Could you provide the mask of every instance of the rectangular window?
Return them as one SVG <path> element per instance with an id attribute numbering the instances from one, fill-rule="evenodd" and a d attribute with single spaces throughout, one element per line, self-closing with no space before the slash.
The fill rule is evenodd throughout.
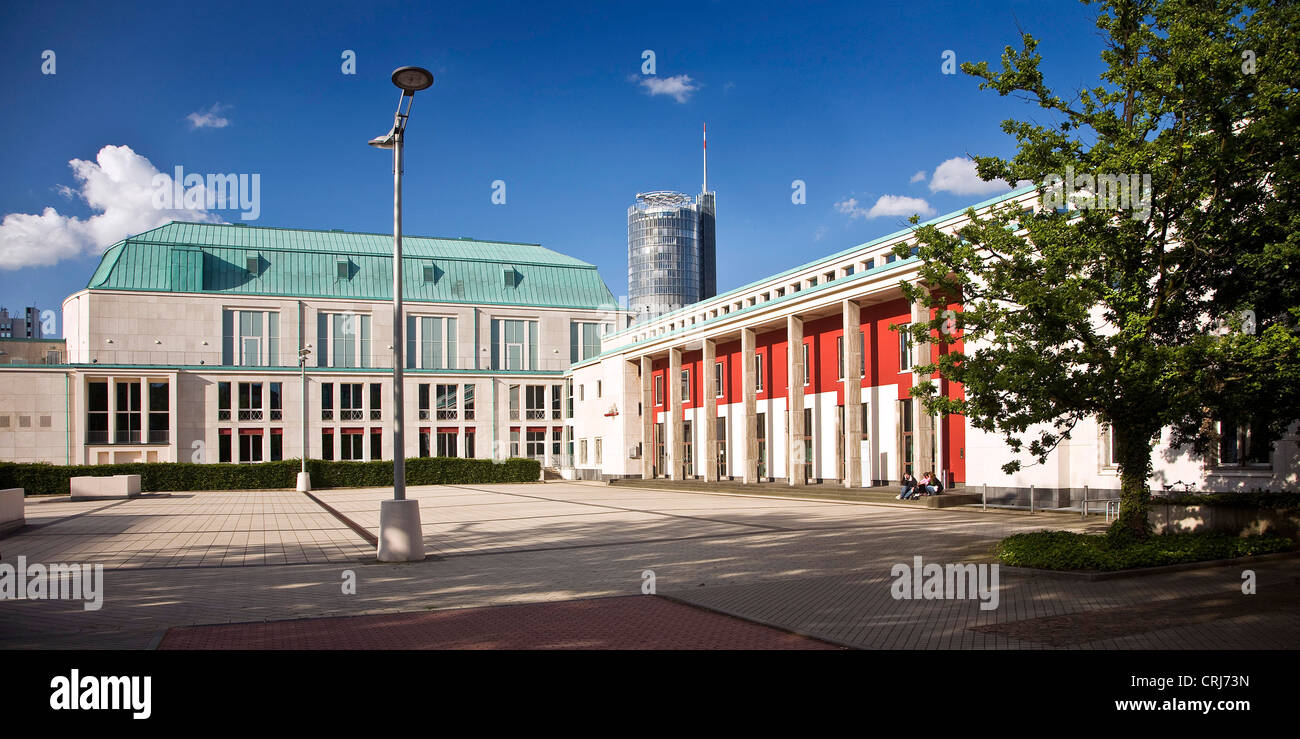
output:
<path id="1" fill-rule="evenodd" d="M 471 384 L 465 384 L 463 388 L 463 407 L 465 420 L 475 420 L 474 407 L 475 386 Z M 466 455 L 472 457 L 472 453 Z"/>
<path id="2" fill-rule="evenodd" d="M 598 465 L 602 465 L 602 438 L 597 436 L 594 440 L 594 464 Z"/>
<path id="3" fill-rule="evenodd" d="M 587 464 L 587 439 L 579 439 L 579 464 Z"/>
<path id="4" fill-rule="evenodd" d="M 86 443 L 91 444 L 99 444 L 108 443 L 109 439 L 109 404 L 108 381 L 92 381 L 87 383 L 87 420 Z"/>
<path id="5" fill-rule="evenodd" d="M 552 431 L 552 456 L 558 458 L 561 454 L 563 435 L 562 429 L 554 428 Z"/>
<path id="6" fill-rule="evenodd" d="M 218 443 L 218 459 L 219 463 L 232 463 L 232 446 L 231 435 L 228 433 L 220 433 Z M 229 429 L 222 429 L 221 431 L 229 432 Z"/>
<path id="7" fill-rule="evenodd" d="M 364 461 L 363 432 L 359 429 L 343 429 L 340 436 L 341 448 L 340 459 L 347 461 Z"/>
<path id="8" fill-rule="evenodd" d="M 260 429 L 243 429 L 239 435 L 240 457 L 240 463 L 257 463 L 263 461 L 263 438 Z"/>
<path id="9" fill-rule="evenodd" d="M 545 420 L 546 416 L 546 386 L 542 385 L 530 385 L 525 388 L 526 411 L 526 419 L 531 420 Z"/>
<path id="10" fill-rule="evenodd" d="M 270 438 L 270 461 L 281 461 L 283 458 L 283 436 L 282 429 L 278 428 L 272 428 Z"/>
<path id="11" fill-rule="evenodd" d="M 714 369 L 715 373 L 715 397 L 722 398 L 726 395 L 726 375 L 724 363 L 717 362 Z"/>
<path id="12" fill-rule="evenodd" d="M 860 428 L 863 440 L 868 438 L 868 431 L 870 426 L 869 421 L 869 404 L 864 402 L 860 404 L 860 413 L 861 415 Z"/>
<path id="13" fill-rule="evenodd" d="M 263 419 L 262 383 L 258 382 L 251 383 L 242 381 L 238 386 L 238 400 L 239 404 L 238 421 L 259 421 Z"/>
<path id="14" fill-rule="evenodd" d="M 1219 422 L 1220 441 L 1219 446 L 1219 464 L 1226 466 L 1271 466 L 1273 448 L 1275 440 L 1267 429 L 1266 425 L 1256 420 L 1227 417 Z"/>
<path id="15" fill-rule="evenodd" d="M 681 400 L 682 404 L 690 402 L 690 371 L 684 368 L 681 372 Z"/>
<path id="16" fill-rule="evenodd" d="M 756 391 L 760 393 L 763 392 L 764 386 L 764 378 L 763 374 L 764 360 L 764 355 L 756 354 L 755 357 L 755 365 Z"/>
<path id="17" fill-rule="evenodd" d="M 516 421 L 520 419 L 520 408 L 519 385 L 511 385 L 508 389 L 508 400 L 509 420 Z"/>
<path id="18" fill-rule="evenodd" d="M 598 398 L 602 397 L 603 393 L 603 386 L 601 380 L 597 380 L 596 385 L 596 397 Z"/>
<path id="19" fill-rule="evenodd" d="M 519 370 L 536 369 L 537 357 L 537 321 L 518 319 L 492 319 L 492 335 L 491 339 L 492 369 Z"/>
<path id="20" fill-rule="evenodd" d="M 566 418 L 572 419 L 574 417 L 573 396 L 573 387 L 572 380 L 565 380 L 566 396 Z"/>
<path id="21" fill-rule="evenodd" d="M 382 460 L 382 429 L 378 428 L 370 428 L 370 457 L 371 461 L 375 461 Z"/>
<path id="22" fill-rule="evenodd" d="M 428 383 L 423 383 L 418 385 L 417 391 L 418 395 L 418 420 L 429 420 L 430 416 L 430 395 Z"/>
<path id="23" fill-rule="evenodd" d="M 379 383 L 370 383 L 370 420 L 382 420 L 382 385 Z"/>
<path id="24" fill-rule="evenodd" d="M 149 405 L 147 439 L 148 443 L 166 443 L 169 439 L 169 389 L 167 381 L 149 381 Z"/>
<path id="25" fill-rule="evenodd" d="M 654 375 L 654 403 L 657 407 L 663 405 L 663 374 Z"/>
<path id="26" fill-rule="evenodd" d="M 116 391 L 116 434 L 115 443 L 141 443 L 141 385 L 139 381 L 131 382 L 116 381 L 115 385 Z"/>
<path id="27" fill-rule="evenodd" d="M 457 432 L 453 431 L 449 431 L 439 430 L 436 434 L 436 456 L 441 457 L 457 457 Z"/>
<path id="28" fill-rule="evenodd" d="M 844 350 L 844 337 L 842 336 L 837 337 L 837 380 L 844 380 L 845 355 Z"/>
<path id="29" fill-rule="evenodd" d="M 465 447 L 464 456 L 467 458 L 475 458 L 475 431 L 472 427 L 465 429 Z"/>
<path id="30" fill-rule="evenodd" d="M 412 333 L 407 342 L 409 347 L 414 347 L 418 343 L 414 333 L 418 325 L 419 367 L 427 369 L 453 369 L 457 367 L 456 319 L 452 317 L 435 317 L 421 316 L 417 323 L 415 317 L 408 317 L 408 330 Z M 407 367 L 416 366 L 416 356 L 410 356 L 407 361 Z"/>
<path id="31" fill-rule="evenodd" d="M 859 331 L 860 346 L 859 344 L 860 353 L 859 357 L 860 363 L 860 378 L 866 378 L 866 351 L 865 336 L 863 331 Z"/>
<path id="32" fill-rule="evenodd" d="M 231 382 L 218 382 L 218 412 L 217 417 L 218 421 L 229 421 L 231 418 Z"/>
<path id="33" fill-rule="evenodd" d="M 370 367 L 371 336 L 370 338 L 371 316 L 367 314 L 345 313 L 322 313 L 318 322 L 318 345 L 319 357 L 318 366 L 347 368 Z M 327 344 L 332 345 L 332 352 L 327 349 Z"/>
<path id="34" fill-rule="evenodd" d="M 339 421 L 361 420 L 363 416 L 363 406 L 364 400 L 362 383 L 339 383 L 340 394 L 339 415 Z"/>
<path id="35" fill-rule="evenodd" d="M 278 382 L 269 383 L 270 391 L 269 397 L 270 405 L 270 420 L 275 421 L 282 420 L 282 383 Z"/>
<path id="36" fill-rule="evenodd" d="M 437 384 L 436 389 L 437 420 L 456 420 L 458 416 L 457 397 L 458 385 L 452 384 Z"/>
<path id="37" fill-rule="evenodd" d="M 519 456 L 519 430 L 512 430 L 509 435 L 509 453 L 512 458 Z"/>
<path id="38" fill-rule="evenodd" d="M 223 327 L 222 364 L 228 366 L 276 366 L 279 362 L 279 312 L 273 311 L 223 309 L 222 323 Z"/>
<path id="39" fill-rule="evenodd" d="M 333 429 L 322 429 L 321 440 L 321 458 L 324 460 L 333 460 L 335 455 L 334 452 L 334 438 Z"/>
<path id="40" fill-rule="evenodd" d="M 803 380 L 802 384 L 806 386 L 810 385 L 811 373 L 811 368 L 809 365 L 809 344 L 805 343 L 802 348 L 803 359 L 802 362 L 802 374 Z"/>
<path id="41" fill-rule="evenodd" d="M 592 322 L 583 322 L 573 321 L 570 327 L 570 355 L 571 363 L 575 363 L 600 355 L 600 345 L 601 324 Z"/>
<path id="42" fill-rule="evenodd" d="M 562 416 L 561 403 L 561 398 L 562 386 L 558 385 L 551 385 L 551 402 L 552 420 L 561 420 Z"/>
<path id="43" fill-rule="evenodd" d="M 912 355 L 912 344 L 909 331 L 910 324 L 905 324 L 899 327 L 898 335 L 898 347 L 900 363 L 900 371 L 906 371 L 911 369 L 913 360 Z"/>

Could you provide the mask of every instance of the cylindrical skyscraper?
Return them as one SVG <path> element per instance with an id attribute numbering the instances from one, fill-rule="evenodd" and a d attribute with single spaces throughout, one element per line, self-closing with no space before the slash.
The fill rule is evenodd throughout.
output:
<path id="1" fill-rule="evenodd" d="M 628 309 L 634 313 L 633 321 L 646 320 L 716 295 L 716 194 L 707 190 L 707 148 L 705 148 L 704 181 L 700 195 L 693 204 L 688 194 L 672 191 L 656 191 L 637 194 L 637 203 L 628 210 Z"/>
<path id="2" fill-rule="evenodd" d="M 646 320 L 701 300 L 702 278 L 699 213 L 689 196 L 679 192 L 656 191 L 637 194 L 637 203 L 628 210 L 628 309 L 634 312 L 635 320 Z"/>

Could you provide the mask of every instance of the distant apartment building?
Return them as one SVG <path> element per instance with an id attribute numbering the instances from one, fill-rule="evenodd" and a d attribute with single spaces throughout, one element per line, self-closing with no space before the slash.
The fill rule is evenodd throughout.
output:
<path id="1" fill-rule="evenodd" d="M 40 339 L 44 338 L 42 331 L 41 311 L 35 306 L 22 308 L 21 313 L 15 313 L 11 315 L 7 308 L 0 307 L 0 339 L 14 338 L 33 339 Z"/>

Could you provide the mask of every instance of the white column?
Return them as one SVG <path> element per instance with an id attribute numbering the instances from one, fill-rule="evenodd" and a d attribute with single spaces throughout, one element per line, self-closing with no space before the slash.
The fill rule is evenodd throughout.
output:
<path id="1" fill-rule="evenodd" d="M 754 329 L 741 329 L 741 341 L 743 421 L 743 434 L 742 481 L 746 484 L 757 483 L 758 450 L 756 420 L 756 335 Z"/>
<path id="2" fill-rule="evenodd" d="M 856 487 L 861 485 L 861 443 L 862 434 L 861 399 L 862 395 L 860 369 L 863 349 L 860 335 L 861 307 L 854 301 L 846 300 L 842 302 L 844 358 L 843 376 L 844 416 L 843 458 L 845 467 L 842 477 L 845 487 Z"/>
<path id="3" fill-rule="evenodd" d="M 703 356 L 701 364 L 701 396 L 696 415 L 696 424 L 704 426 L 702 436 L 703 454 L 699 455 L 703 462 L 705 480 L 711 482 L 718 481 L 717 458 L 717 432 L 716 419 L 717 415 L 715 366 L 716 358 L 716 342 L 706 338 L 703 342 Z"/>
<path id="4" fill-rule="evenodd" d="M 655 415 L 653 400 L 652 380 L 653 364 L 651 358 L 644 356 L 640 358 L 641 406 L 641 428 L 642 448 L 641 455 L 642 479 L 652 479 L 656 472 L 653 468 L 655 457 L 655 452 L 653 440 L 653 430 Z"/>
<path id="5" fill-rule="evenodd" d="M 669 369 L 665 379 L 667 404 L 666 408 L 667 422 L 665 426 L 667 430 L 666 458 L 667 476 L 671 479 L 682 479 L 683 475 L 683 412 L 681 406 L 681 364 L 682 352 L 680 346 L 669 349 Z"/>
<path id="6" fill-rule="evenodd" d="M 804 392 L 804 381 L 806 369 L 803 357 L 803 320 L 794 316 L 788 316 L 787 321 L 787 476 L 790 486 L 804 486 L 805 468 L 807 462 L 803 437 L 806 431 L 803 426 Z"/>

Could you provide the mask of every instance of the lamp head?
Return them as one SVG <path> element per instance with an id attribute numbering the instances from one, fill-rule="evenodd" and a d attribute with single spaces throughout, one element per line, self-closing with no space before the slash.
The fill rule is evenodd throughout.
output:
<path id="1" fill-rule="evenodd" d="M 405 66 L 395 70 L 392 74 L 392 82 L 403 91 L 404 96 L 411 96 L 416 92 L 429 88 L 435 80 L 431 72 L 423 68 L 414 66 Z"/>

